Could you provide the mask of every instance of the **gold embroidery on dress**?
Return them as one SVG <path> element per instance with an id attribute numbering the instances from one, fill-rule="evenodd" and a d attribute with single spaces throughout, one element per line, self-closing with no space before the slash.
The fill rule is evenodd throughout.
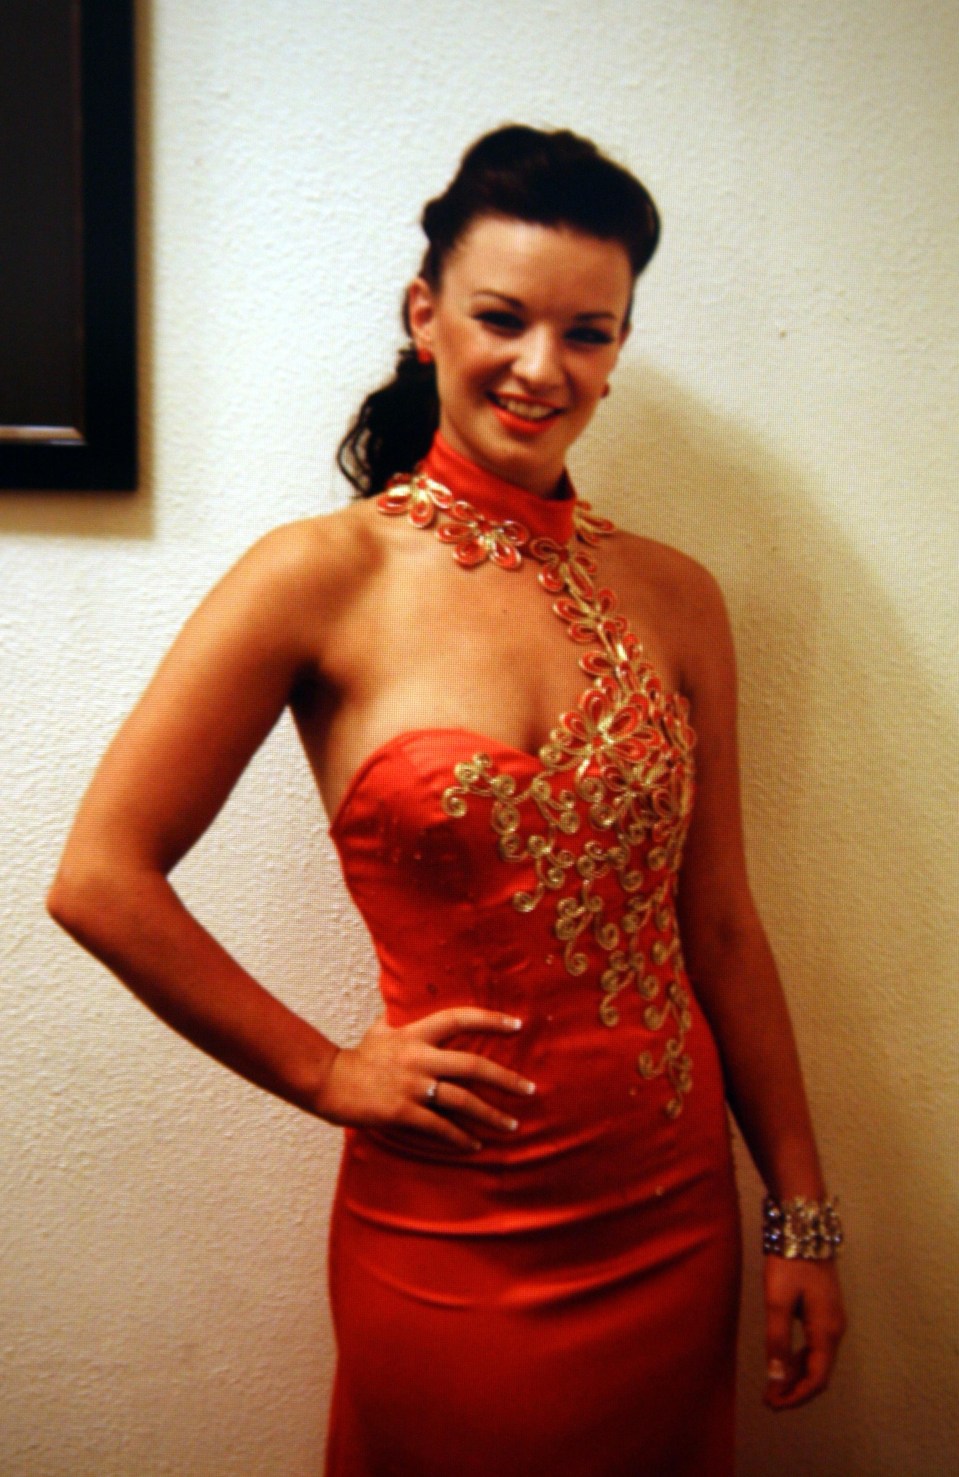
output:
<path id="1" fill-rule="evenodd" d="M 665 1077 L 672 1091 L 664 1112 L 675 1119 L 691 1086 L 691 1061 L 683 1046 L 692 1021 L 674 905 L 677 875 L 692 809 L 694 736 L 688 725 L 686 698 L 667 694 L 607 587 L 595 587 L 596 563 L 587 550 L 531 534 L 517 521 L 494 522 L 431 478 L 396 478 L 376 501 L 382 513 L 407 516 L 419 528 L 433 527 L 437 538 L 453 547 L 453 557 L 467 568 L 488 560 L 506 569 L 519 569 L 525 553 L 540 564 L 538 576 L 573 642 L 590 646 L 578 663 L 592 680 L 571 711 L 564 713 L 537 754 L 544 768 L 523 788 L 482 752 L 454 767 L 455 782 L 442 795 L 442 809 L 454 819 L 466 815 L 469 796 L 490 800 L 490 818 L 502 860 L 533 865 L 534 886 L 514 893 L 513 904 L 521 912 L 533 912 L 549 892 L 556 895 L 554 933 L 563 946 L 564 967 L 575 977 L 588 971 L 590 947 L 600 952 L 601 1021 L 612 1028 L 620 1021 L 617 997 L 632 984 L 644 1003 L 642 1018 L 649 1032 L 672 1031 L 659 1053 L 644 1049 L 636 1061 L 642 1078 Z M 590 547 L 615 528 L 578 499 L 572 511 L 576 542 Z M 624 902 L 616 921 L 605 916 L 606 902 L 596 883 L 615 877 Z M 581 831 L 584 813 L 594 832 L 577 856 L 563 841 Z M 555 786 L 557 776 L 571 774 L 571 788 Z M 656 874 L 652 892 L 642 888 L 650 873 Z"/>
<path id="2" fill-rule="evenodd" d="M 415 527 L 426 528 L 435 524 L 438 510 L 446 513 L 451 521 L 435 526 L 435 534 L 440 541 L 453 545 L 454 559 L 464 567 L 474 567 L 487 559 L 506 570 L 517 570 L 522 562 L 521 548 L 529 542 L 529 532 L 520 524 L 510 520 L 495 523 L 463 500 L 459 499 L 445 486 L 420 473 L 410 478 L 396 477 L 377 499 L 378 510 L 389 515 L 407 514 Z"/>

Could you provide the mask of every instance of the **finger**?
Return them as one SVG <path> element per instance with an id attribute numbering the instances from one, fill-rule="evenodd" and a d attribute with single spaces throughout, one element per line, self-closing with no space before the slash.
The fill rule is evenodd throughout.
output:
<path id="1" fill-rule="evenodd" d="M 469 1151 L 477 1151 L 483 1147 L 481 1142 L 458 1127 L 453 1123 L 434 1111 L 415 1106 L 410 1109 L 403 1126 L 408 1126 L 422 1131 L 431 1136 L 448 1142 L 458 1148 Z"/>
<path id="2" fill-rule="evenodd" d="M 765 1344 L 767 1363 L 767 1371 L 775 1377 L 782 1377 L 781 1370 L 771 1371 L 768 1367 L 777 1361 L 782 1365 L 788 1366 L 791 1362 L 792 1350 L 792 1309 L 788 1304 L 770 1301 L 766 1306 L 765 1329 Z"/>
<path id="3" fill-rule="evenodd" d="M 813 1399 L 827 1387 L 845 1327 L 845 1316 L 833 1266 L 807 1268 L 810 1284 L 799 1299 L 798 1310 L 801 1315 L 805 1344 L 792 1386 L 782 1392 L 782 1407 L 793 1408 Z"/>
<path id="4" fill-rule="evenodd" d="M 789 1389 L 783 1392 L 782 1406 L 791 1408 L 805 1403 L 821 1393 L 827 1388 L 845 1326 L 841 1303 L 836 1307 L 825 1301 L 809 1296 L 802 1299 L 803 1332 L 806 1340 L 796 1378 Z"/>
<path id="5" fill-rule="evenodd" d="M 793 1315 L 791 1305 L 771 1299 L 767 1302 L 765 1328 L 766 1375 L 766 1401 L 778 1400 L 791 1390 L 798 1373 L 792 1346 L 792 1329 Z"/>
<path id="6" fill-rule="evenodd" d="M 775 1356 L 767 1360 L 766 1371 L 766 1383 L 763 1394 L 763 1398 L 766 1404 L 773 1408 L 780 1408 L 790 1400 L 793 1392 L 804 1373 L 803 1360 L 801 1355 L 794 1352 L 783 1358 Z"/>
<path id="7" fill-rule="evenodd" d="M 442 1081 L 434 1101 L 435 1108 L 443 1112 L 454 1112 L 470 1116 L 491 1127 L 509 1132 L 515 1132 L 519 1125 L 517 1119 L 494 1108 L 471 1092 L 449 1081 Z"/>
<path id="8" fill-rule="evenodd" d="M 476 1007 L 462 1006 L 443 1009 L 412 1023 L 404 1028 L 409 1034 L 435 1045 L 453 1033 L 483 1030 L 511 1033 L 521 1028 L 522 1021 L 513 1016 Z"/>
<path id="9" fill-rule="evenodd" d="M 835 1361 L 843 1329 L 841 1322 L 831 1323 L 827 1329 L 815 1321 L 810 1322 L 810 1316 L 807 1310 L 804 1314 L 804 1327 L 808 1343 L 793 1356 L 793 1374 L 791 1379 L 773 1390 L 773 1397 L 766 1402 L 776 1408 L 793 1408 L 808 1402 L 827 1388 Z"/>
<path id="10" fill-rule="evenodd" d="M 526 1096 L 535 1092 L 535 1084 L 520 1074 L 484 1057 L 472 1053 L 438 1049 L 430 1060 L 430 1069 L 436 1077 L 459 1080 L 474 1079 L 499 1087 L 511 1092 Z"/>
<path id="11" fill-rule="evenodd" d="M 834 1356 L 830 1356 L 825 1350 L 806 1351 L 802 1361 L 803 1367 L 794 1384 L 787 1390 L 783 1390 L 772 1404 L 778 1409 L 791 1409 L 803 1405 L 823 1392 L 828 1386 Z"/>

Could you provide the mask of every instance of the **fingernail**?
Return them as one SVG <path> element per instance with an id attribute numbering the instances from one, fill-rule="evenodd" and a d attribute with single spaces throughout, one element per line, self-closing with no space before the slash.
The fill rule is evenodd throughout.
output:
<path id="1" fill-rule="evenodd" d="M 506 1126 L 509 1131 L 514 1131 L 518 1129 L 519 1125 L 518 1120 L 514 1118 L 506 1119 Z"/>
<path id="2" fill-rule="evenodd" d="M 526 1080 L 522 1085 L 523 1089 L 529 1096 L 536 1092 L 536 1085 L 534 1082 Z"/>
<path id="3" fill-rule="evenodd" d="M 482 1149 L 483 1145 L 481 1141 L 475 1140 L 470 1140 L 470 1147 L 472 1151 L 478 1151 Z"/>
<path id="4" fill-rule="evenodd" d="M 782 1361 L 774 1358 L 767 1363 L 767 1379 L 774 1381 L 784 1381 L 787 1377 L 786 1367 Z"/>
<path id="5" fill-rule="evenodd" d="M 511 1029 L 517 1030 L 521 1028 L 523 1023 L 521 1019 L 514 1017 L 504 1017 L 504 1023 Z"/>

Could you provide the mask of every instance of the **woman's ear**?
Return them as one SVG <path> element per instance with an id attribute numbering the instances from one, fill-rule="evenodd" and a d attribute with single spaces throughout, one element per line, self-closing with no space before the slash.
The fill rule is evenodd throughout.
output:
<path id="1" fill-rule="evenodd" d="M 418 276 L 411 283 L 407 291 L 406 306 L 406 317 L 410 334 L 416 348 L 432 352 L 433 347 L 432 336 L 436 307 L 434 292 L 424 278 Z"/>

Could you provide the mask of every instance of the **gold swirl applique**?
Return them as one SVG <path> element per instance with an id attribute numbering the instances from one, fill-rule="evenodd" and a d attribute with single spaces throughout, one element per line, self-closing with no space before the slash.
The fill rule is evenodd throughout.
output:
<path id="1" fill-rule="evenodd" d="M 520 523 L 510 520 L 495 523 L 464 500 L 457 499 L 450 489 L 418 472 L 412 478 L 396 477 L 377 499 L 377 508 L 387 515 L 407 515 L 412 523 L 419 528 L 434 526 L 436 537 L 442 542 L 453 546 L 454 559 L 465 568 L 473 567 L 487 560 L 507 570 L 519 569 L 522 561 L 521 548 L 529 542 L 529 533 Z M 450 521 L 436 524 L 437 511 L 446 513 Z"/>
<path id="2" fill-rule="evenodd" d="M 440 484 L 418 475 L 396 481 L 377 501 L 386 514 L 405 513 L 418 528 L 434 526 L 438 512 L 450 517 L 433 530 L 467 568 L 488 559 L 506 569 L 518 569 L 525 553 L 541 564 L 538 577 L 573 642 L 590 646 L 578 663 L 592 680 L 571 711 L 563 714 L 538 754 L 543 769 L 523 788 L 482 752 L 454 767 L 454 780 L 440 801 L 446 815 L 465 817 L 470 796 L 490 801 L 490 821 L 502 860 L 532 865 L 533 885 L 514 894 L 512 903 L 521 912 L 533 912 L 550 892 L 556 897 L 554 929 L 568 974 L 579 977 L 589 969 L 589 949 L 600 952 L 600 1021 L 613 1028 L 621 1019 L 616 997 L 633 985 L 643 1002 L 642 1020 L 651 1033 L 671 1031 L 660 1052 L 642 1051 L 636 1066 L 644 1080 L 664 1076 L 672 1091 L 664 1112 L 675 1119 L 691 1087 L 691 1060 L 684 1048 L 691 1017 L 675 909 L 676 881 L 692 810 L 694 737 L 687 723 L 685 698 L 667 695 L 608 589 L 595 587 L 596 562 L 585 549 L 531 536 L 521 524 L 492 522 Z M 578 500 L 573 510 L 576 542 L 591 546 L 615 527 Z M 614 878 L 622 904 L 614 921 L 598 883 Z M 564 842 L 581 832 L 586 821 L 594 832 L 576 853 Z M 564 773 L 571 777 L 567 788 L 555 783 Z"/>

